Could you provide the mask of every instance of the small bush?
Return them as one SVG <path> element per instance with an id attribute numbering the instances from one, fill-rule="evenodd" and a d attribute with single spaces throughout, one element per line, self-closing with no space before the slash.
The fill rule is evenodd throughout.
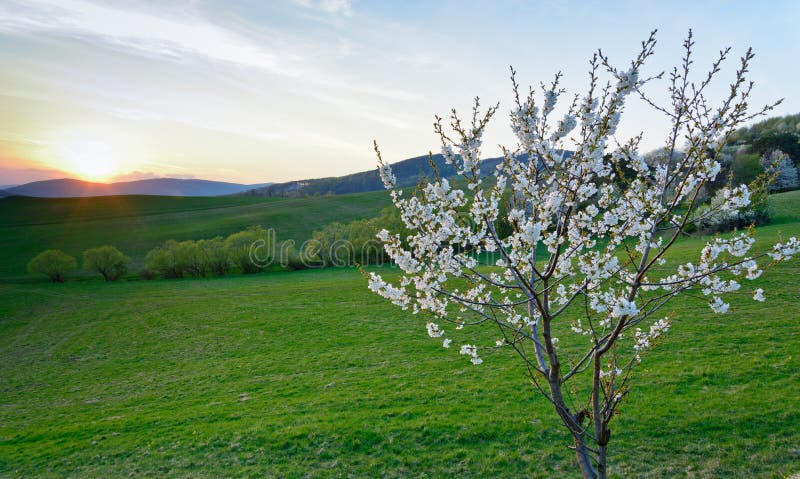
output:
<path id="1" fill-rule="evenodd" d="M 28 264 L 28 271 L 34 273 L 38 273 L 46 275 L 52 282 L 59 283 L 64 282 L 67 273 L 76 269 L 77 263 L 75 258 L 59 250 L 47 250 L 34 257 Z"/>
<path id="2" fill-rule="evenodd" d="M 182 275 L 186 274 L 192 277 L 204 277 L 206 274 L 206 265 L 200 247 L 196 241 L 189 240 L 174 244 L 174 253 L 176 264 Z"/>
<path id="3" fill-rule="evenodd" d="M 307 251 L 301 251 L 296 248 L 293 241 L 286 241 L 281 243 L 280 252 L 280 262 L 281 266 L 292 271 L 308 269 L 316 265 L 315 261 L 311 261 L 309 260 Z"/>
<path id="4" fill-rule="evenodd" d="M 83 267 L 87 271 L 100 273 L 106 281 L 114 281 L 119 279 L 126 273 L 129 260 L 123 253 L 113 246 L 108 245 L 86 250 L 83 254 Z"/>
<path id="5" fill-rule="evenodd" d="M 355 253 L 353 245 L 349 240 L 348 225 L 336 222 L 325 226 L 322 230 L 314 231 L 311 239 L 307 244 L 307 249 L 310 258 L 318 260 L 323 267 L 336 266 L 342 266 L 351 264 L 354 253 Z"/>
<path id="6" fill-rule="evenodd" d="M 164 278 L 179 278 L 183 276 L 183 271 L 178 261 L 177 254 L 178 243 L 173 240 L 169 240 L 162 246 L 156 247 L 147 254 L 145 259 L 146 269 L 158 273 Z"/>
<path id="7" fill-rule="evenodd" d="M 274 249 L 275 245 L 273 235 L 266 229 L 259 227 L 255 227 L 247 230 L 232 234 L 225 241 L 225 247 L 229 260 L 239 268 L 241 272 L 246 274 L 255 273 L 261 271 L 265 265 L 271 263 L 275 253 Z"/>
<path id="8" fill-rule="evenodd" d="M 212 239 L 201 240 L 197 242 L 200 253 L 202 259 L 203 267 L 208 273 L 220 276 L 227 274 L 230 270 L 231 261 L 229 259 L 225 246 L 225 241 L 220 237 L 216 237 Z"/>

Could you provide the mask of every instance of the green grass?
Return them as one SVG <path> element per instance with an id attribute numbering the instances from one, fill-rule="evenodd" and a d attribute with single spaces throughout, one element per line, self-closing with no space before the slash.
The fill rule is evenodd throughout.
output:
<path id="1" fill-rule="evenodd" d="M 352 269 L 330 269 L 201 280 L 134 281 L 106 284 L 99 281 L 82 281 L 56 285 L 26 281 L 0 284 L 0 477 L 535 477 L 576 477 L 569 441 L 546 401 L 534 394 L 515 358 L 504 352 L 486 356 L 478 368 L 426 336 L 422 319 L 399 310 L 367 291 L 364 278 Z M 800 472 L 800 286 L 795 279 L 800 271 L 797 261 L 783 264 L 743 288 L 727 316 L 712 315 L 702 300 L 690 298 L 671 305 L 676 314 L 672 330 L 637 370 L 633 390 L 612 427 L 612 477 L 784 477 Z M 780 220 L 759 230 L 760 244 L 800 232 L 800 192 L 776 196 L 771 205 Z M 699 240 L 680 242 L 677 251 L 687 260 L 698 254 Z M 749 299 L 755 286 L 767 290 L 768 302 L 761 304 Z M 481 333 L 448 331 L 457 341 L 469 341 Z"/>
<path id="2" fill-rule="evenodd" d="M 310 198 L 197 197 L 120 196 L 110 197 L 55 199 L 11 197 L 0 200 L 0 251 L 4 252 L 0 265 L 0 280 L 27 276 L 26 265 L 29 260 L 45 249 L 56 248 L 79 258 L 85 249 L 108 244 L 116 246 L 133 260 L 133 269 L 141 268 L 146 252 L 169 239 L 182 240 L 209 238 L 219 235 L 225 236 L 258 224 L 275 230 L 278 241 L 292 239 L 300 243 L 311 237 L 312 232 L 333 221 L 347 221 L 377 216 L 382 208 L 391 203 L 387 191 L 358 194 Z"/>

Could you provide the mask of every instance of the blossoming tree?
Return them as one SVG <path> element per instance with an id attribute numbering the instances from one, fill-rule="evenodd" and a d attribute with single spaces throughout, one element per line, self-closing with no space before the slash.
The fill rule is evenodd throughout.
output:
<path id="1" fill-rule="evenodd" d="M 753 54 L 747 50 L 724 98 L 714 107 L 705 95 L 730 52 L 723 49 L 708 73 L 695 81 L 690 78 L 693 42 L 691 31 L 684 44 L 685 54 L 680 65 L 667 74 L 668 100 L 663 106 L 645 92 L 644 86 L 665 75 L 642 78 L 641 70 L 656 44 L 654 30 L 626 69 L 615 68 L 600 50 L 591 59 L 587 93 L 571 98 L 559 118 L 553 118 L 565 93 L 558 74 L 549 86 L 542 85 L 541 101 L 532 87 L 526 95 L 521 92 L 512 68 L 511 76 L 515 100 L 510 123 L 519 144 L 513 149 L 504 148 L 504 161 L 493 174 L 482 174 L 480 161 L 482 134 L 498 106 L 481 113 L 477 98 L 470 120 L 463 120 L 454 111 L 448 128 L 438 116 L 434 127 L 441 139 L 443 158 L 457 169 L 462 187 L 456 187 L 445 179 L 434 178 L 411 195 L 396 187 L 391 167 L 382 160 L 376 143 L 380 175 L 411 234 L 404 238 L 384 230 L 378 236 L 403 273 L 397 282 L 388 282 L 375 272 L 369 275 L 369 287 L 398 306 L 427 316 L 427 332 L 449 348 L 453 340 L 445 336 L 448 322 L 456 329 L 472 326 L 492 327 L 496 332 L 496 344 L 460 344 L 460 353 L 480 365 L 484 349 L 508 348 L 518 355 L 533 384 L 549 401 L 571 435 L 581 473 L 588 478 L 606 478 L 610 423 L 629 390 L 631 373 L 646 351 L 670 328 L 671 318 L 663 309 L 683 292 L 698 291 L 709 297 L 710 313 L 724 313 L 730 308 L 724 297 L 741 288 L 741 281 L 759 278 L 763 269 L 800 251 L 800 243 L 795 237 L 757 254 L 749 253 L 755 239 L 751 230 L 709 240 L 692 263 L 678 264 L 669 251 L 688 228 L 700 189 L 718 175 L 721 165 L 715 160 L 728 135 L 744 122 L 775 107 L 769 106 L 751 114 L 747 102 L 753 85 L 745 79 Z M 621 142 L 615 135 L 627 99 L 637 97 L 671 122 L 659 161 L 646 161 L 639 150 L 642 134 Z M 736 212 L 751 203 L 747 185 L 725 187 L 717 209 Z M 476 256 L 489 253 L 497 257 L 496 264 L 480 264 Z M 502 219 L 511 225 L 509 236 L 498 235 L 497 224 Z M 756 289 L 752 299 L 764 301 L 764 291 Z"/>

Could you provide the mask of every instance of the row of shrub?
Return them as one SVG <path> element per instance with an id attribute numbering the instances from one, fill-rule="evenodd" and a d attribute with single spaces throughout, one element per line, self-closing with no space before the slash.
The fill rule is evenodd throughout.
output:
<path id="1" fill-rule="evenodd" d="M 382 228 L 405 237 L 410 233 L 402 221 L 396 208 L 384 208 L 378 217 L 344 223 L 331 223 L 314 232 L 309 240 L 298 246 L 291 240 L 278 243 L 274 231 L 258 226 L 232 234 L 225 238 L 220 236 L 209 239 L 180 241 L 170 240 L 148 252 L 140 276 L 145 279 L 220 276 L 235 272 L 250 274 L 264 271 L 287 270 L 340 266 L 381 264 L 390 261 L 376 235 Z M 766 197 L 768 192 L 768 178 L 762 174 L 751 185 L 753 203 L 748 210 L 735 213 L 719 211 L 722 198 L 718 192 L 701 205 L 692 215 L 690 233 L 711 234 L 767 223 Z M 112 245 L 85 250 L 83 257 L 83 269 L 98 273 L 107 281 L 115 281 L 128 271 L 129 259 Z M 77 268 L 77 260 L 59 250 L 48 250 L 35 257 L 28 265 L 29 271 L 43 274 L 55 282 L 63 282 L 67 273 Z M 495 227 L 502 239 L 512 233 L 513 227 L 508 221 L 498 220 Z M 501 208 L 501 219 L 506 216 L 504 204 Z"/>
<path id="2" fill-rule="evenodd" d="M 274 231 L 259 227 L 254 227 L 230 235 L 226 238 L 218 237 L 209 239 L 180 241 L 170 240 L 146 253 L 144 269 L 138 272 L 143 279 L 220 276 L 233 272 L 248 274 L 264 271 L 308 268 L 321 262 L 311 254 L 312 248 L 307 248 L 306 257 L 302 257 L 292 241 L 276 242 Z M 107 245 L 87 250 L 83 253 L 83 270 L 98 273 L 107 281 L 114 281 L 123 277 L 128 271 L 131 260 L 114 246 Z M 53 282 L 64 282 L 68 273 L 77 269 L 77 259 L 59 250 L 47 250 L 34 257 L 28 264 L 28 272 L 44 274 Z"/>
<path id="3" fill-rule="evenodd" d="M 310 259 L 321 267 L 377 264 L 382 264 L 389 261 L 382 244 L 375 236 L 384 228 L 393 233 L 400 233 L 403 238 L 407 236 L 408 232 L 395 207 L 384 208 L 379 216 L 371 219 L 355 220 L 346 224 L 337 222 L 329 224 L 319 230 L 313 232 L 311 239 L 302 246 L 302 257 Z"/>
<path id="4" fill-rule="evenodd" d="M 234 271 L 246 274 L 250 274 L 269 270 L 302 269 L 306 267 L 292 241 L 276 242 L 274 231 L 259 227 L 255 227 L 232 234 L 226 238 L 216 237 L 211 239 L 179 241 L 170 240 L 148 252 L 145 258 L 145 268 L 141 274 L 147 279 L 158 277 L 168 278 L 222 276 Z"/>
<path id="5" fill-rule="evenodd" d="M 311 238 L 298 246 L 294 241 L 277 241 L 275 232 L 259 226 L 232 234 L 225 238 L 220 236 L 209 239 L 179 241 L 169 240 L 149 251 L 144 258 L 144 268 L 138 273 L 143 279 L 221 276 L 234 272 L 248 274 L 265 271 L 292 270 L 361 264 L 379 264 L 387 260 L 382 244 L 377 240 L 376 235 L 383 228 L 393 231 L 407 232 L 395 209 L 386 208 L 375 218 L 344 223 L 332 223 L 313 233 Z M 131 261 L 114 246 L 104 246 L 84 251 L 84 270 L 101 274 L 106 281 L 114 281 L 125 275 Z M 59 250 L 47 250 L 34 258 L 28 265 L 29 271 L 46 275 L 54 282 L 63 282 L 67 274 L 77 268 L 77 259 Z"/>
<path id="6" fill-rule="evenodd" d="M 122 277 L 127 272 L 129 258 L 113 246 L 107 245 L 83 251 L 83 270 L 100 274 L 107 281 L 114 281 Z M 53 282 L 64 282 L 66 275 L 77 268 L 77 259 L 59 250 L 47 250 L 34 257 L 28 264 L 28 272 L 44 274 Z"/>

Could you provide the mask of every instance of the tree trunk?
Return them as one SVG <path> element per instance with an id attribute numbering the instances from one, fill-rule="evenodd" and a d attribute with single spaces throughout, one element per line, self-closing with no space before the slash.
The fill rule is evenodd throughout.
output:
<path id="1" fill-rule="evenodd" d="M 562 421 L 574 438 L 574 445 L 579 466 L 584 479 L 598 479 L 598 475 L 593 465 L 591 456 L 586 444 L 584 432 L 582 425 L 582 420 L 580 415 L 577 417 L 570 412 L 563 399 L 560 386 L 559 381 L 551 378 L 550 385 L 552 396 L 552 401 L 555 407 L 557 414 L 561 417 Z"/>
<path id="2" fill-rule="evenodd" d="M 592 465 L 592 460 L 586 445 L 585 440 L 582 436 L 574 436 L 576 455 L 580 469 L 584 479 L 599 479 L 600 477 L 605 478 L 605 476 L 599 476 Z"/>
<path id="3" fill-rule="evenodd" d="M 597 471 L 597 479 L 607 479 L 607 445 L 603 444 L 599 446 L 598 450 Z"/>

